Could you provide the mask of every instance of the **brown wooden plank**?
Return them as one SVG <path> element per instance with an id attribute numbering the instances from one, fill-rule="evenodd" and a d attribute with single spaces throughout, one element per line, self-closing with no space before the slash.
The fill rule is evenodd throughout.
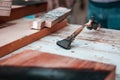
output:
<path id="1" fill-rule="evenodd" d="M 110 71 L 110 73 L 105 80 L 115 80 L 115 66 L 113 65 L 107 64 L 96 62 L 84 60 L 82 60 L 74 58 L 62 56 L 49 53 L 36 51 L 34 50 L 27 50 L 25 51 L 24 51 L 20 53 L 14 55 L 5 59 L 1 60 L 0 63 L 1 66 L 5 65 L 12 66 L 18 66 L 27 67 L 25 66 L 30 67 L 30 66 L 33 67 L 40 67 L 55 68 L 64 68 L 79 69 L 88 69 L 99 70 Z"/>
<path id="2" fill-rule="evenodd" d="M 11 52 L 16 50 L 24 46 L 37 40 L 47 35 L 49 35 L 49 34 L 61 29 L 62 28 L 66 26 L 67 26 L 67 22 L 68 21 L 64 20 L 63 21 L 55 25 L 51 28 L 49 29 L 50 28 L 45 28 L 35 33 L 27 35 L 28 36 L 24 35 L 25 36 L 21 38 L 6 44 L 2 46 L 0 46 L 0 57 L 1 57 L 10 53 Z M 16 35 L 17 37 L 17 34 Z"/>
<path id="3" fill-rule="evenodd" d="M 38 5 L 39 4 L 35 5 L 24 6 L 22 7 L 12 8 L 11 13 L 11 15 L 9 16 L 0 16 L 0 23 L 2 23 L 13 20 L 21 18 L 25 16 L 37 13 L 46 11 L 47 9 L 47 3 L 45 2 L 43 3 L 42 3 Z"/>

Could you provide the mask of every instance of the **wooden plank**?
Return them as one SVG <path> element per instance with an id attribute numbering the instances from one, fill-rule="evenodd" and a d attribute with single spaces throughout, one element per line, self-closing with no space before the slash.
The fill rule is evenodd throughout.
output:
<path id="1" fill-rule="evenodd" d="M 10 16 L 11 8 L 12 4 L 12 0 L 0 0 L 0 16 Z"/>
<path id="2" fill-rule="evenodd" d="M 55 25 L 51 28 L 50 29 L 46 28 L 43 29 L 39 31 L 30 30 L 29 25 L 29 20 L 27 23 L 27 21 L 23 19 L 21 20 L 22 22 L 18 24 L 19 25 L 14 24 L 12 31 L 11 28 L 7 27 L 9 28 L 5 28 L 1 29 L 1 33 L 0 36 L 1 34 L 0 49 L 0 57 L 1 57 L 10 53 L 11 52 L 16 50 L 24 46 L 37 40 L 56 31 L 66 26 L 67 26 L 67 21 L 65 20 Z M 5 33 L 4 34 L 5 30 L 7 30 L 7 33 Z M 6 36 L 4 35 L 6 34 Z M 19 23 L 19 20 L 18 21 Z"/>
<path id="3" fill-rule="evenodd" d="M 8 8 L 12 6 L 12 0 L 7 1 L 5 0 L 0 0 L 0 7 L 8 7 Z"/>
<path id="4" fill-rule="evenodd" d="M 17 54 L 13 55 L 12 56 L 7 58 L 0 61 L 0 65 L 3 66 L 7 65 L 8 66 L 15 66 L 28 67 L 32 66 L 30 67 L 39 67 L 54 68 L 66 68 L 79 70 L 80 69 L 90 69 L 94 70 L 98 71 L 96 70 L 110 71 L 109 75 L 103 80 L 115 80 L 115 66 L 113 65 L 107 64 L 96 62 L 84 60 L 79 59 L 75 58 L 68 57 L 52 54 L 54 53 L 40 52 L 36 50 L 27 50 L 22 52 L 21 52 Z"/>
<path id="5" fill-rule="evenodd" d="M 43 28 L 43 27 L 47 27 L 50 28 L 59 22 L 63 20 L 67 17 L 68 17 L 71 11 L 71 9 L 68 9 L 63 7 L 59 7 L 57 8 L 52 10 L 46 13 L 41 15 L 40 17 L 33 21 L 33 23 L 31 27 L 33 29 L 39 29 L 39 30 Z"/>
<path id="6" fill-rule="evenodd" d="M 13 20 L 21 18 L 25 16 L 37 13 L 41 12 L 45 12 L 47 9 L 47 4 L 48 3 L 44 2 L 36 5 L 31 5 L 27 6 L 17 7 L 15 9 L 15 5 L 13 9 L 12 7 L 11 14 L 12 15 L 5 17 L 7 16 L 2 17 L 4 16 L 0 16 L 0 23 L 2 23 Z"/>
<path id="7" fill-rule="evenodd" d="M 45 19 L 43 15 L 41 15 L 41 16 L 33 21 L 31 25 L 31 29 L 40 30 L 44 28 L 45 26 L 46 28 L 45 23 Z"/>
<path id="8" fill-rule="evenodd" d="M 57 8 L 52 10 L 45 14 L 45 26 L 51 28 L 52 26 L 66 18 L 66 17 L 70 15 L 71 9 L 68 9 L 63 7 L 59 7 Z"/>
<path id="9" fill-rule="evenodd" d="M 0 10 L 0 16 L 9 16 L 11 12 L 10 10 Z"/>

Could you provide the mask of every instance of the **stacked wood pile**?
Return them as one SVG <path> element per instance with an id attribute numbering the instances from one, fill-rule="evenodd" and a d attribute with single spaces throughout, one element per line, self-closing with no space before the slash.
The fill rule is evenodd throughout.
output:
<path id="1" fill-rule="evenodd" d="M 10 16 L 11 10 L 12 0 L 0 0 L 0 16 Z"/>

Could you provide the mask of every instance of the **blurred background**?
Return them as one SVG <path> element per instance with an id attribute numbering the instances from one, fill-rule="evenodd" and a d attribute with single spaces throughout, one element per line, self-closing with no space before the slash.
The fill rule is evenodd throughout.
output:
<path id="1" fill-rule="evenodd" d="M 84 24 L 86 20 L 87 13 L 88 1 L 89 0 L 75 0 L 75 4 L 74 2 L 72 8 L 73 9 L 70 20 L 69 22 L 73 24 Z"/>
<path id="2" fill-rule="evenodd" d="M 56 7 L 62 6 L 65 7 L 72 9 L 72 13 L 70 17 L 69 15 L 68 21 L 69 23 L 76 24 L 83 24 L 85 22 L 87 13 L 88 1 L 89 0 L 47 0 L 48 2 L 48 11 Z"/>
<path id="3" fill-rule="evenodd" d="M 53 9 L 61 6 L 62 7 L 66 7 L 72 9 L 72 13 L 71 14 L 68 18 L 68 22 L 72 24 L 81 24 L 81 25 L 83 24 L 90 19 L 91 16 L 94 16 L 96 21 L 100 23 L 102 28 L 104 28 L 115 29 L 120 30 L 120 23 L 119 25 L 120 21 L 120 0 L 13 0 L 13 4 L 24 4 L 28 5 L 40 2 L 46 2 L 48 3 L 47 10 L 48 11 L 52 10 Z M 88 4 L 89 2 L 89 6 Z"/>

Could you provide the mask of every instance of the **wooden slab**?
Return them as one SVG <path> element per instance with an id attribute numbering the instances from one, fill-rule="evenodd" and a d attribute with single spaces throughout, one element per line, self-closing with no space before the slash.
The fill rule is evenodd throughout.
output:
<path id="1" fill-rule="evenodd" d="M 83 60 L 75 58 L 68 57 L 57 55 L 50 53 L 44 52 L 40 52 L 36 50 L 27 50 L 22 52 L 21 52 L 12 56 L 7 58 L 0 61 L 0 65 L 3 66 L 7 65 L 8 66 L 15 66 L 28 67 L 32 66 L 30 67 L 39 67 L 54 68 L 64 68 L 79 69 L 88 69 L 99 70 L 110 71 L 110 73 L 105 80 L 115 80 L 115 66 L 113 65 L 101 63 L 91 61 Z"/>
<path id="2" fill-rule="evenodd" d="M 7 16 L 0 16 L 0 23 L 2 23 L 13 20 L 21 18 L 25 16 L 37 13 L 41 12 L 45 12 L 47 9 L 47 3 L 46 2 L 42 2 L 42 3 L 35 5 L 36 4 L 32 5 L 26 6 L 17 7 L 19 6 L 14 7 L 16 6 L 12 7 L 11 14 L 12 15 L 5 17 Z M 1 11 L 0 10 L 0 12 L 1 12 Z"/>
<path id="3" fill-rule="evenodd" d="M 57 8 L 52 10 L 44 14 L 43 14 L 35 20 L 34 20 L 32 25 L 31 28 L 34 29 L 39 29 L 39 30 L 43 28 L 44 27 L 52 28 L 50 27 L 52 27 L 59 22 L 63 20 L 67 17 L 68 17 L 69 13 L 70 15 L 71 9 L 68 9 L 63 7 L 59 7 Z"/>
<path id="4" fill-rule="evenodd" d="M 1 35 L 0 42 L 0 57 L 1 57 L 7 54 L 20 48 L 39 39 L 56 31 L 66 26 L 67 26 L 67 21 L 65 20 L 55 25 L 51 28 L 50 29 L 46 28 L 43 29 L 39 31 L 40 30 L 31 30 L 29 26 L 30 26 L 30 21 L 25 19 L 22 19 L 18 20 L 12 21 L 8 24 L 12 26 L 10 28 L 10 26 L 5 28 L 0 29 L 0 37 Z M 12 27 L 12 30 L 11 28 Z"/>
<path id="5" fill-rule="evenodd" d="M 71 9 L 68 9 L 63 7 L 59 7 L 57 8 L 52 10 L 45 14 L 45 26 L 50 28 L 57 23 L 63 20 L 70 15 Z"/>

